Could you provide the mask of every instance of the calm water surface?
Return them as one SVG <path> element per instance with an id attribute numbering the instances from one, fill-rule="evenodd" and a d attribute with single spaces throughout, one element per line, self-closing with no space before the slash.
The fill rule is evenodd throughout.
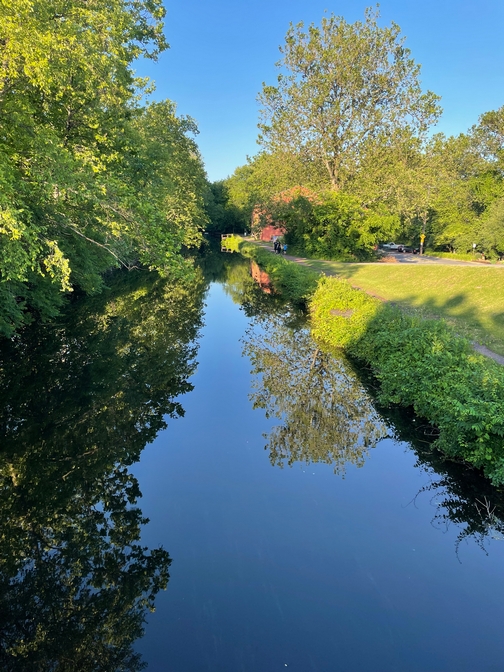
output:
<path id="1" fill-rule="evenodd" d="M 342 479 L 331 464 L 296 462 L 290 467 L 272 466 L 265 445 L 278 419 L 266 419 L 264 411 L 251 408 L 251 361 L 242 355 L 244 335 L 250 322 L 220 284 L 213 284 L 209 290 L 193 392 L 184 399 L 185 417 L 172 424 L 144 451 L 141 462 L 133 468 L 143 492 L 142 508 L 151 521 L 143 536 L 148 545 L 164 544 L 173 558 L 169 590 L 158 598 L 156 611 L 139 646 L 152 671 L 192 672 L 277 671 L 368 671 L 504 670 L 504 641 L 500 632 L 504 608 L 504 542 L 485 538 L 486 554 L 473 537 L 458 542 L 466 521 L 451 525 L 441 504 L 445 491 L 436 473 L 417 465 L 418 458 L 406 443 L 388 438 L 379 441 L 360 468 L 350 462 Z M 269 364 L 282 370 L 292 363 L 278 359 Z"/>
<path id="2" fill-rule="evenodd" d="M 19 343 L 4 352 L 4 442 L 1 499 L 3 513 L 1 643 L 0 661 L 6 670 L 139 670 L 125 630 L 138 628 L 143 616 L 140 599 L 151 591 L 157 610 L 149 615 L 145 635 L 134 645 L 151 672 L 411 672 L 483 672 L 504 670 L 504 534 L 503 496 L 468 470 L 444 463 L 432 450 L 418 419 L 394 412 L 380 412 L 348 363 L 316 348 L 299 313 L 256 288 L 243 264 L 220 261 L 213 270 L 214 282 L 178 295 L 165 284 L 119 289 L 109 299 L 74 314 L 74 323 L 51 333 L 53 346 L 37 335 L 26 349 Z M 169 562 L 158 547 L 170 552 L 168 589 L 155 594 Z M 120 668 L 106 642 L 112 632 L 116 649 L 125 651 Z M 47 633 L 40 637 L 25 624 L 31 621 L 45 624 Z M 77 651 L 77 644 L 103 658 L 101 664 Z M 19 645 L 25 628 L 33 646 L 28 653 Z"/>

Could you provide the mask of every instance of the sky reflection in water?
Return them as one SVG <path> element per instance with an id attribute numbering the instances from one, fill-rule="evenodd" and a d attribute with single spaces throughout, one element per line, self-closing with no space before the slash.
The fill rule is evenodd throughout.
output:
<path id="1" fill-rule="evenodd" d="M 210 288 L 193 392 L 183 400 L 187 412 L 148 448 L 135 471 L 143 486 L 145 507 L 152 522 L 144 532 L 149 543 L 162 539 L 174 559 L 169 590 L 158 599 L 158 608 L 139 646 L 153 670 L 248 670 L 329 670 L 360 671 L 495 670 L 504 662 L 504 648 L 498 624 L 503 615 L 502 565 L 504 545 L 494 537 L 491 524 L 502 527 L 502 501 L 499 493 L 464 468 L 443 463 L 407 414 L 392 410 L 375 414 L 369 392 L 359 397 L 360 384 L 347 363 L 331 361 L 318 350 L 307 338 L 304 323 L 295 309 L 276 303 L 253 284 L 247 269 L 233 261 Z M 330 406 L 344 410 L 337 432 L 329 423 Z M 491 519 L 476 501 L 485 497 L 497 508 Z M 323 394 L 316 402 L 307 400 L 313 385 L 323 386 Z M 317 426 L 328 441 L 320 440 Z"/>

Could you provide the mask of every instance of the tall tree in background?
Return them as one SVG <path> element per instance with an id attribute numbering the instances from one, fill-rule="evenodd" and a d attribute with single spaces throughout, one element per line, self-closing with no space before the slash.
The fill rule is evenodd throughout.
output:
<path id="1" fill-rule="evenodd" d="M 422 93 L 419 80 L 420 68 L 412 59 L 396 24 L 383 28 L 378 26 L 379 11 L 367 8 L 364 22 L 347 23 L 344 18 L 333 15 L 323 18 L 320 28 L 311 23 L 306 33 L 303 23 L 290 26 L 284 46 L 280 48 L 282 58 L 277 65 L 282 69 L 276 86 L 264 85 L 258 100 L 263 104 L 260 143 L 269 151 L 289 151 L 319 162 L 325 166 L 332 188 L 338 191 L 357 169 L 364 145 L 374 135 L 391 133 L 406 126 L 416 133 L 424 133 L 440 116 L 439 97 L 431 92 Z"/>

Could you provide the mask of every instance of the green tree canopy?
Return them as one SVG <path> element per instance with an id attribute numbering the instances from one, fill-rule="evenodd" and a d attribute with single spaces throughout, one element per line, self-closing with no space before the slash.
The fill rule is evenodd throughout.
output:
<path id="1" fill-rule="evenodd" d="M 192 119 L 177 117 L 174 104 L 168 101 L 141 106 L 141 97 L 148 92 L 147 82 L 135 78 L 131 63 L 138 57 L 154 58 L 167 46 L 162 33 L 164 9 L 160 0 L 98 0 L 90 4 L 72 0 L 57 0 L 49 3 L 36 0 L 17 0 L 0 4 L 0 333 L 8 334 L 28 320 L 34 311 L 44 318 L 54 316 L 62 304 L 63 294 L 77 286 L 91 293 L 102 289 L 102 272 L 116 265 L 132 266 L 139 262 L 164 272 L 181 271 L 181 247 L 199 243 L 199 229 L 205 221 L 202 199 L 206 181 L 200 155 L 192 137 L 197 130 Z"/>
<path id="2" fill-rule="evenodd" d="M 409 128 L 419 133 L 424 133 L 439 116 L 438 96 L 429 91 L 423 94 L 419 81 L 420 67 L 412 59 L 396 24 L 383 28 L 378 25 L 379 13 L 370 8 L 366 12 L 364 22 L 347 23 L 344 18 L 332 15 L 323 18 L 320 27 L 311 24 L 305 32 L 303 23 L 290 26 L 278 65 L 281 69 L 276 86 L 264 85 L 258 100 L 263 104 L 260 143 L 273 153 L 280 150 L 303 156 L 324 165 L 333 188 L 340 189 L 357 169 L 364 145 L 373 135 L 392 133 L 399 128 Z"/>

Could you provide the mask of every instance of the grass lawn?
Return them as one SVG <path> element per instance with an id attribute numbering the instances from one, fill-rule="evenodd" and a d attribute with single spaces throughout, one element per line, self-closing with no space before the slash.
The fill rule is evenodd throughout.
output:
<path id="1" fill-rule="evenodd" d="M 491 266 L 474 267 L 470 266 L 385 264 L 357 264 L 312 260 L 306 260 L 302 264 L 317 271 L 346 278 L 355 286 L 388 301 L 392 301 L 407 310 L 419 313 L 426 317 L 443 317 L 452 325 L 458 333 L 487 346 L 499 354 L 504 355 L 504 268 Z"/>
<path id="2" fill-rule="evenodd" d="M 304 259 L 303 265 L 318 272 L 347 278 L 351 284 L 383 299 L 398 304 L 405 310 L 418 313 L 425 317 L 442 317 L 453 326 L 458 333 L 489 348 L 504 357 L 504 266 L 466 266 L 388 263 L 360 264 Z"/>

